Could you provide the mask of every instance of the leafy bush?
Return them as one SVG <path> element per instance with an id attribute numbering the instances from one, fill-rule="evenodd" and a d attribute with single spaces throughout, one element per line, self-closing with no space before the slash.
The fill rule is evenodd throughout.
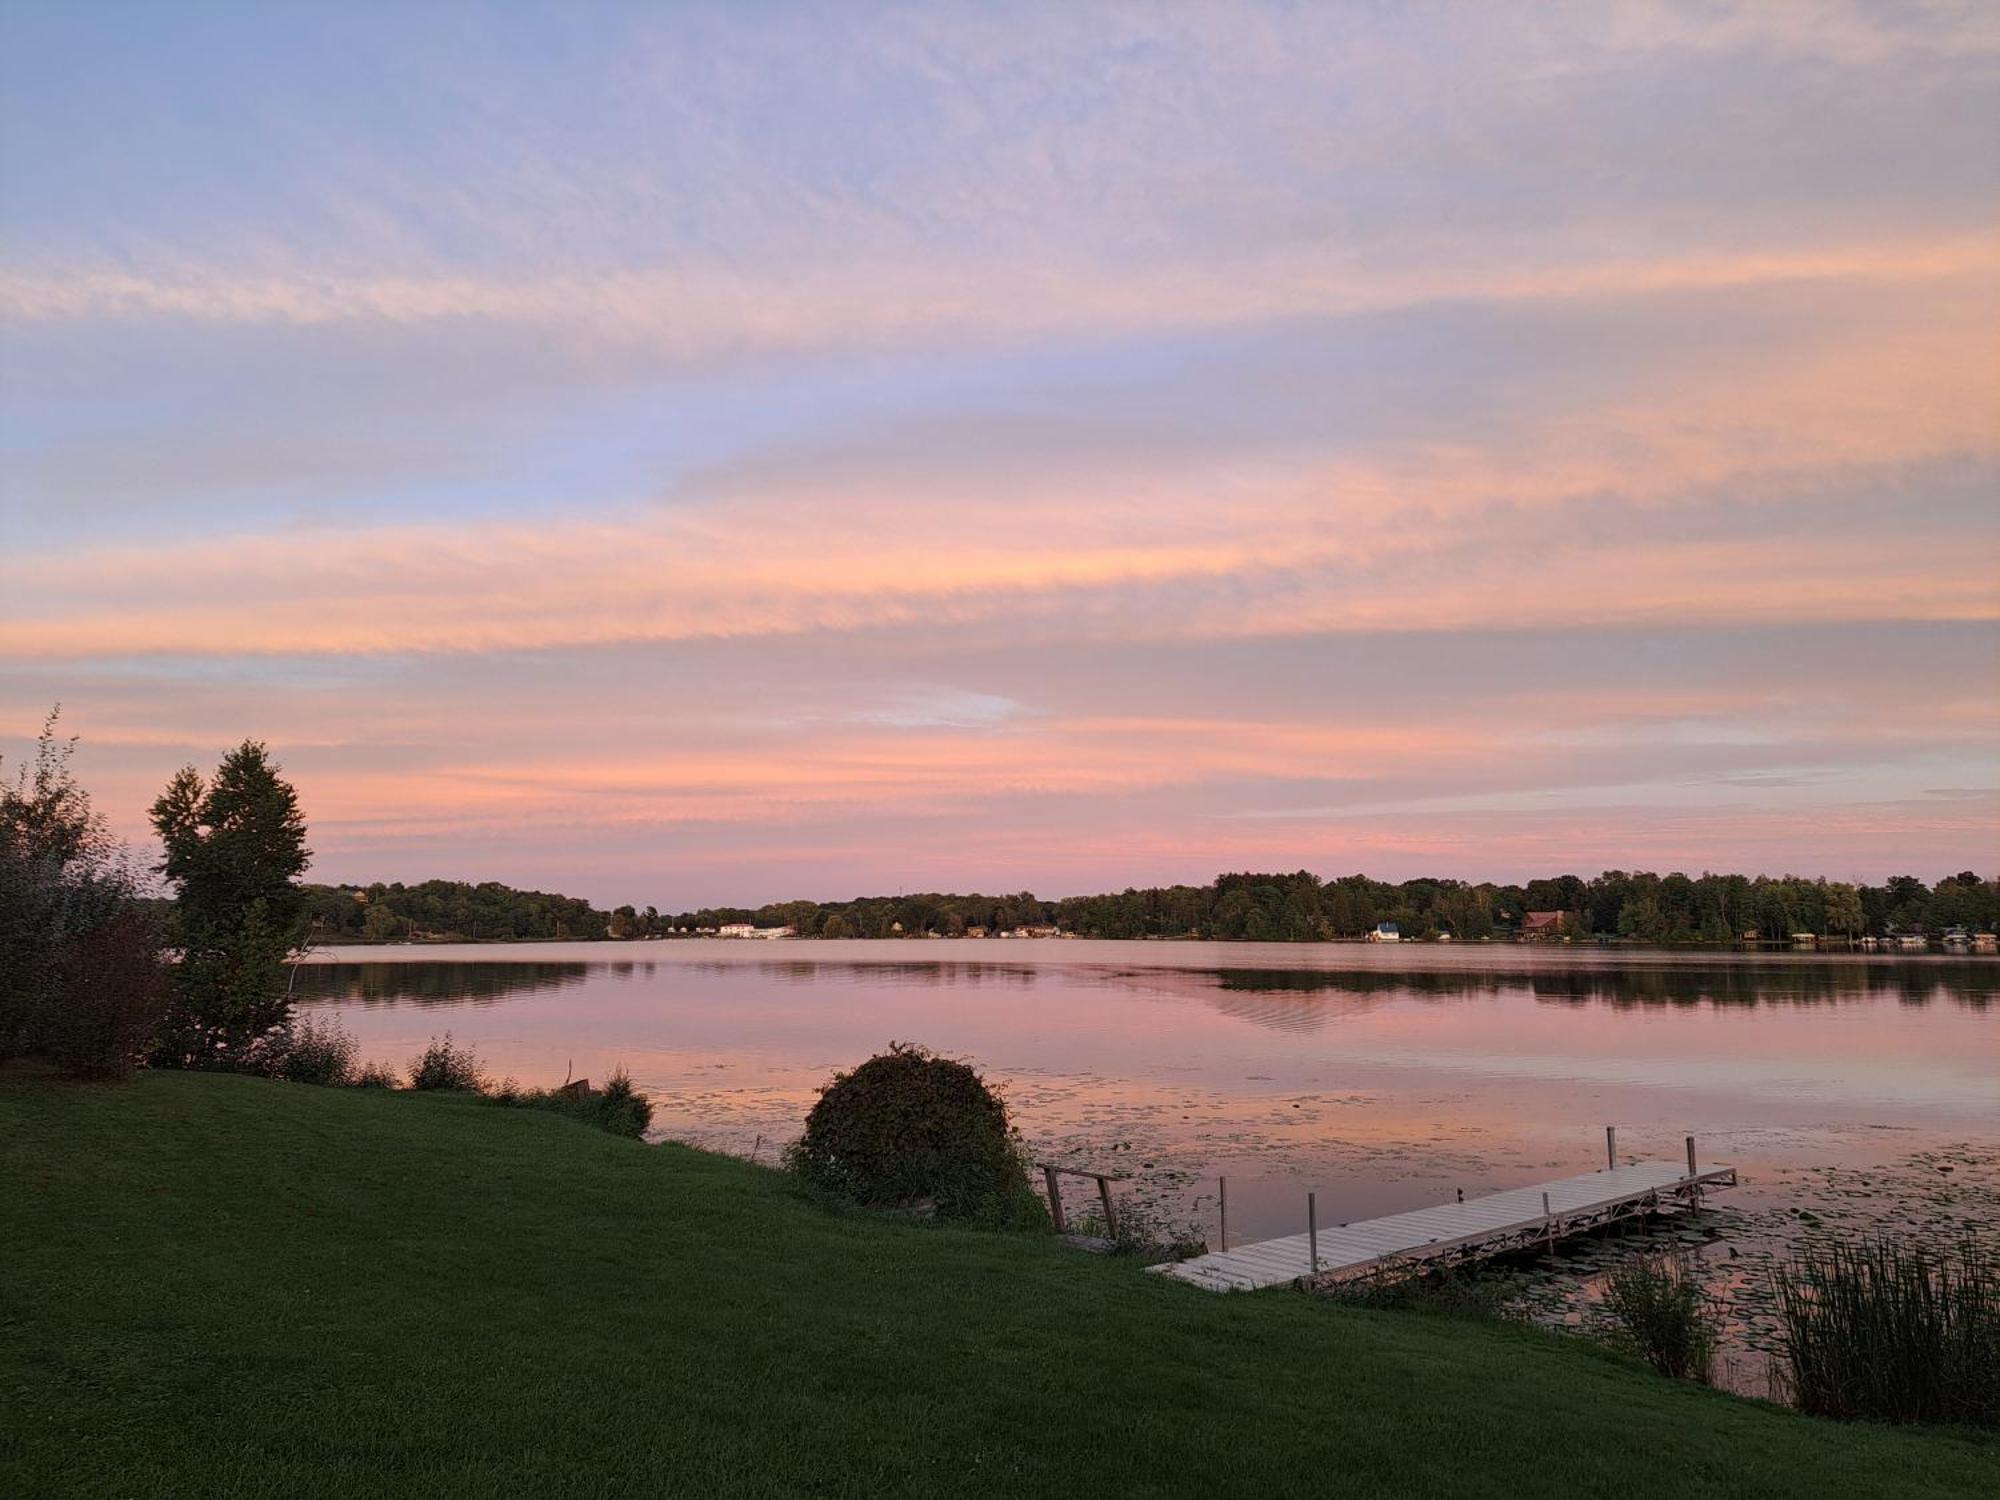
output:
<path id="1" fill-rule="evenodd" d="M 73 1076 L 122 1077 L 131 1069 L 133 1054 L 147 1046 L 165 1008 L 159 934 L 151 921 L 128 857 L 69 770 L 75 739 L 57 737 L 54 711 L 45 722 L 34 753 L 0 789 L 0 1058 L 23 1053 L 46 1053 Z"/>
<path id="2" fill-rule="evenodd" d="M 485 1080 L 479 1060 L 470 1049 L 457 1046 L 448 1031 L 441 1039 L 434 1037 L 425 1051 L 411 1061 L 409 1068 L 410 1088 L 420 1090 L 478 1093 L 484 1090 Z"/>
<path id="3" fill-rule="evenodd" d="M 400 1076 L 388 1065 L 377 1062 L 370 1062 L 361 1066 L 349 1081 L 350 1087 L 393 1090 L 401 1086 Z"/>
<path id="4" fill-rule="evenodd" d="M 636 1088 L 628 1073 L 621 1068 L 608 1079 L 604 1088 L 593 1095 L 592 1100 L 599 1125 L 617 1134 L 640 1138 L 652 1119 L 652 1105 L 647 1096 Z"/>
<path id="5" fill-rule="evenodd" d="M 937 1217 L 1001 1227 L 1046 1226 L 1046 1211 L 1029 1184 L 1016 1133 L 1010 1128 L 1004 1105 L 972 1067 L 912 1045 L 892 1044 L 890 1049 L 831 1081 L 808 1116 L 804 1137 L 788 1151 L 788 1162 L 805 1180 L 871 1207 L 908 1208 L 929 1205 Z"/>
<path id="6" fill-rule="evenodd" d="M 612 1075 L 603 1088 L 582 1094 L 566 1087 L 552 1090 L 523 1089 L 510 1078 L 486 1094 L 492 1102 L 506 1107 L 531 1108 L 562 1114 L 616 1134 L 636 1139 L 642 1137 L 653 1116 L 650 1099 L 636 1088 L 628 1074 L 621 1069 Z"/>
<path id="7" fill-rule="evenodd" d="M 305 1015 L 289 1019 L 257 1043 L 249 1057 L 251 1069 L 287 1081 L 328 1086 L 346 1085 L 352 1077 L 359 1046 L 336 1016 Z"/>
<path id="8" fill-rule="evenodd" d="M 1642 1356 L 1654 1368 L 1675 1378 L 1690 1378 L 1705 1384 L 1710 1381 L 1716 1340 L 1712 1317 L 1703 1294 L 1686 1262 L 1669 1255 L 1641 1258 L 1609 1274 L 1604 1307 L 1616 1330 L 1617 1341 Z"/>
<path id="9" fill-rule="evenodd" d="M 1784 1349 L 1796 1403 L 1807 1412 L 1839 1418 L 2000 1426 L 2000 1265 L 1991 1248 L 1970 1240 L 1942 1253 L 1913 1242 L 1882 1241 L 1814 1246 L 1775 1273 Z"/>
<path id="10" fill-rule="evenodd" d="M 147 1050 L 170 998 L 161 954 L 159 925 L 144 911 L 127 903 L 106 921 L 70 939 L 60 969 L 57 1003 L 49 1019 L 47 1046 L 52 1059 L 71 1076 L 110 1079 L 128 1077 L 136 1058 Z"/>

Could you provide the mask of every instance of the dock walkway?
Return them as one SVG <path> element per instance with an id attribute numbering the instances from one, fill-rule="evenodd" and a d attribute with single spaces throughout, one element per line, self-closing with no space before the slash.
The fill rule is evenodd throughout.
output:
<path id="1" fill-rule="evenodd" d="M 1474 1260 L 1547 1243 L 1622 1219 L 1657 1211 L 1668 1201 L 1694 1201 L 1705 1188 L 1735 1185 L 1735 1168 L 1723 1165 L 1694 1172 L 1681 1163 L 1642 1162 L 1434 1207 L 1317 1230 L 1317 1268 L 1313 1263 L 1313 1236 L 1305 1233 L 1246 1245 L 1150 1268 L 1213 1290 L 1250 1290 L 1287 1283 L 1313 1274 L 1329 1281 L 1369 1275 L 1393 1264 L 1437 1260 Z"/>

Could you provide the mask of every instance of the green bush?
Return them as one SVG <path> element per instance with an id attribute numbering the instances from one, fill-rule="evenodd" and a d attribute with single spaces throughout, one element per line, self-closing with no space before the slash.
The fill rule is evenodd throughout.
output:
<path id="1" fill-rule="evenodd" d="M 582 1094 L 565 1088 L 550 1090 L 521 1089 L 511 1078 L 487 1092 L 486 1098 L 501 1106 L 544 1110 L 569 1116 L 615 1134 L 637 1139 L 642 1137 L 652 1117 L 652 1105 L 647 1096 L 636 1088 L 628 1074 L 622 1069 L 612 1075 L 603 1088 Z"/>
<path id="2" fill-rule="evenodd" d="M 441 1039 L 434 1037 L 425 1051 L 410 1062 L 409 1069 L 410 1087 L 419 1090 L 477 1093 L 484 1092 L 485 1080 L 479 1060 L 471 1050 L 455 1044 L 448 1031 Z"/>
<path id="3" fill-rule="evenodd" d="M 972 1067 L 912 1045 L 892 1044 L 889 1050 L 832 1079 L 809 1114 L 803 1138 L 788 1151 L 788 1162 L 806 1181 L 870 1207 L 906 1209 L 929 1207 L 936 1217 L 998 1227 L 1045 1227 L 1047 1213 L 1028 1182 L 1019 1142 L 1001 1101 Z"/>
<path id="4" fill-rule="evenodd" d="M 351 1082 L 359 1044 L 335 1015 L 317 1016 L 309 1014 L 289 1019 L 257 1043 L 248 1056 L 251 1070 L 288 1081 L 326 1086 L 341 1086 Z"/>
<path id="5" fill-rule="evenodd" d="M 1784 1349 L 1796 1403 L 1807 1412 L 1836 1418 L 2000 1426 L 2000 1263 L 1990 1246 L 1968 1240 L 1948 1251 L 1883 1239 L 1871 1243 L 1813 1246 L 1775 1273 Z"/>
<path id="6" fill-rule="evenodd" d="M 1716 1341 L 1712 1315 L 1688 1263 L 1669 1255 L 1643 1257 L 1609 1274 L 1604 1307 L 1616 1330 L 1617 1340 L 1666 1375 L 1709 1383 Z"/>
<path id="7" fill-rule="evenodd" d="M 400 1077 L 393 1068 L 379 1062 L 370 1062 L 361 1066 L 348 1081 L 351 1087 L 379 1089 L 398 1089 L 401 1085 Z"/>

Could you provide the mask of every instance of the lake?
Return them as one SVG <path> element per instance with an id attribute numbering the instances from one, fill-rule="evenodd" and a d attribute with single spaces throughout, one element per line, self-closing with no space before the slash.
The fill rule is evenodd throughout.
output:
<path id="1" fill-rule="evenodd" d="M 769 1160 L 798 1133 L 820 1085 L 894 1039 L 971 1059 L 1003 1093 L 1036 1156 L 1131 1173 L 1134 1192 L 1161 1215 L 1215 1236 L 1216 1178 L 1228 1176 L 1231 1241 L 1300 1232 L 1309 1188 L 1331 1224 L 1592 1170 L 1603 1164 L 1605 1124 L 1618 1125 L 1621 1156 L 1678 1161 L 1692 1133 L 1703 1161 L 1737 1164 L 1744 1185 L 1721 1195 L 1730 1262 L 1774 1254 L 1807 1229 L 1926 1225 L 1935 1234 L 2000 1216 L 2000 961 L 1978 958 L 1670 952 L 1500 945 L 1285 945 L 978 940 L 915 942 L 694 941 L 325 949 L 298 976 L 305 1004 L 337 1010 L 369 1058 L 400 1063 L 448 1030 L 498 1075 L 541 1086 L 625 1068 L 655 1098 L 655 1135 Z"/>
<path id="2" fill-rule="evenodd" d="M 298 979 L 306 1003 L 337 1007 L 369 1058 L 400 1062 L 448 1029 L 496 1074 L 544 1085 L 624 1067 L 655 1097 L 657 1134 L 743 1154 L 794 1138 L 821 1084 L 895 1039 L 973 1059 L 1004 1092 L 1036 1152 L 1148 1171 L 1231 1177 L 1233 1233 L 1294 1233 L 1308 1185 L 1349 1220 L 1596 1167 L 1611 1122 L 1625 1152 L 1676 1160 L 1692 1132 L 1704 1159 L 1737 1162 L 1753 1180 L 1805 1165 L 1858 1166 L 1907 1145 L 2000 1137 L 2000 964 L 1986 959 L 1839 957 L 1483 946 L 1279 945 L 992 940 L 951 942 L 669 942 L 322 949 Z"/>

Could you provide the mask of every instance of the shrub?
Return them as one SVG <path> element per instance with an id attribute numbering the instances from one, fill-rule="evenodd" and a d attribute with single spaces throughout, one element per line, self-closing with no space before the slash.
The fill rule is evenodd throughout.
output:
<path id="1" fill-rule="evenodd" d="M 618 1135 L 640 1139 L 653 1117 L 650 1099 L 636 1088 L 628 1074 L 621 1069 L 612 1075 L 603 1088 L 586 1094 L 563 1088 L 551 1090 L 523 1089 L 511 1078 L 486 1094 L 493 1103 L 508 1107 L 539 1109 L 565 1115 Z"/>
<path id="2" fill-rule="evenodd" d="M 621 1068 L 612 1074 L 604 1088 L 591 1097 L 600 1126 L 617 1134 L 638 1138 L 642 1137 L 652 1118 L 652 1104 L 648 1097 L 636 1088 L 628 1073 Z"/>
<path id="3" fill-rule="evenodd" d="M 1916 1243 L 1884 1241 L 1814 1246 L 1775 1273 L 1783 1349 L 1796 1403 L 1806 1412 L 1839 1418 L 2000 1426 L 2000 1264 L 1990 1247 L 1968 1240 L 1943 1253 Z"/>
<path id="4" fill-rule="evenodd" d="M 441 1039 L 434 1037 L 426 1050 L 411 1061 L 409 1068 L 410 1088 L 420 1090 L 478 1093 L 484 1088 L 484 1076 L 478 1059 L 471 1049 L 457 1046 L 448 1031 Z"/>
<path id="5" fill-rule="evenodd" d="M 110 1079 L 128 1077 L 135 1059 L 146 1051 L 168 1004 L 169 990 L 160 955 L 159 925 L 144 911 L 128 903 L 99 925 L 71 939 L 60 967 L 59 1002 L 50 1013 L 47 1046 L 52 1059 L 71 1076 Z"/>
<path id="6" fill-rule="evenodd" d="M 1670 1376 L 1710 1382 L 1716 1338 L 1711 1313 L 1688 1263 L 1669 1255 L 1643 1257 L 1609 1274 L 1604 1307 L 1616 1330 L 1617 1341 L 1642 1356 L 1654 1368 Z"/>
<path id="7" fill-rule="evenodd" d="M 832 1079 L 809 1114 L 803 1138 L 788 1152 L 788 1163 L 807 1181 L 871 1207 L 911 1208 L 928 1204 L 938 1217 L 1002 1227 L 1045 1226 L 1047 1214 L 1027 1180 L 1017 1136 L 1010 1127 L 1004 1106 L 972 1067 L 911 1045 L 892 1044 L 889 1050 Z"/>
<path id="8" fill-rule="evenodd" d="M 0 1059 L 25 1052 L 46 1054 L 74 1076 L 121 1077 L 130 1071 L 134 1052 L 147 1043 L 164 1010 L 160 941 L 128 857 L 69 770 L 75 739 L 58 738 L 54 711 L 45 722 L 33 756 L 0 786 Z"/>
<path id="9" fill-rule="evenodd" d="M 351 1086 L 359 1088 L 382 1089 L 396 1089 L 400 1087 L 400 1077 L 389 1065 L 377 1062 L 369 1062 L 360 1067 L 349 1081 Z"/>
<path id="10" fill-rule="evenodd" d="M 254 1046 L 249 1056 L 250 1070 L 293 1082 L 329 1086 L 347 1085 L 352 1076 L 359 1045 L 335 1015 L 319 1017 L 309 1014 L 289 1019 Z"/>

